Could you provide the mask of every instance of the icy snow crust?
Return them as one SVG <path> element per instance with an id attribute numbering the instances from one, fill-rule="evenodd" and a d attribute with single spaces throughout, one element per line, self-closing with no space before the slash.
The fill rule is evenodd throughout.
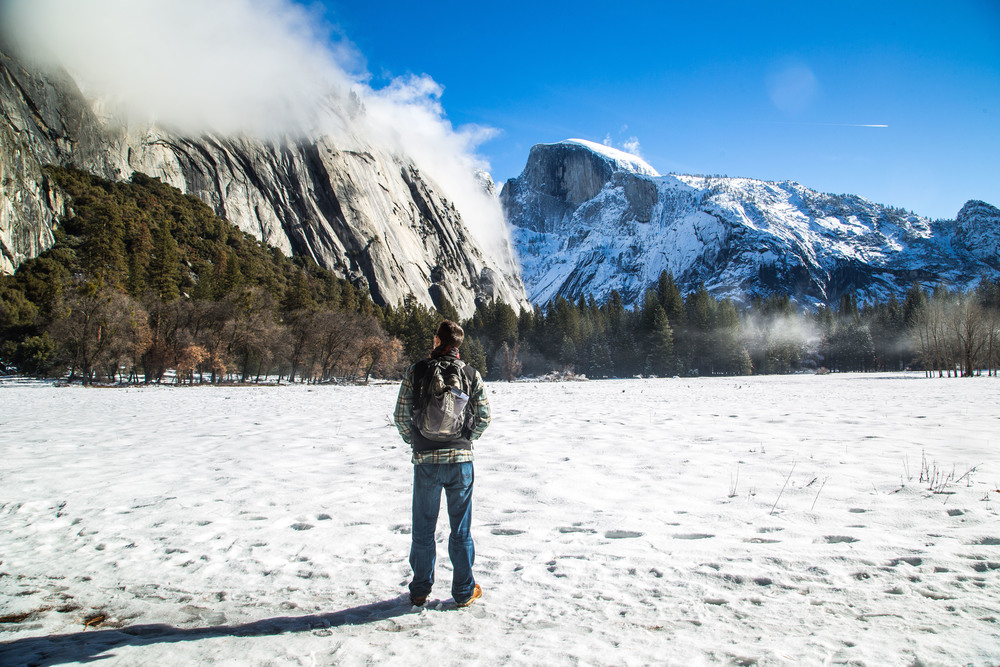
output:
<path id="1" fill-rule="evenodd" d="M 494 423 L 477 445 L 474 533 L 484 598 L 466 610 L 452 609 L 446 529 L 438 530 L 438 581 L 426 609 L 411 609 L 406 596 L 411 467 L 407 450 L 389 423 L 397 386 L 343 387 L 90 389 L 7 382 L 0 386 L 0 664 L 191 665 L 363 665 L 367 664 L 694 665 L 994 665 L 1000 663 L 1000 461 L 996 454 L 1000 380 L 942 380 L 894 374 L 490 384 Z M 922 467 L 938 477 L 938 487 L 920 479 Z"/>
<path id="2" fill-rule="evenodd" d="M 558 220 L 545 221 L 544 227 L 509 219 L 529 300 L 540 305 L 560 295 L 571 299 L 591 294 L 600 302 L 616 289 L 627 304 L 635 304 L 664 269 L 671 272 L 685 289 L 694 289 L 702 281 L 714 295 L 744 301 L 755 295 L 791 291 L 797 300 L 810 306 L 837 300 L 843 291 L 853 291 L 861 301 L 899 296 L 915 281 L 945 281 L 953 285 L 974 285 L 984 275 L 996 274 L 1000 263 L 994 247 L 981 252 L 983 264 L 970 267 L 972 255 L 954 247 L 954 222 L 937 222 L 877 205 L 855 196 L 822 194 L 793 182 L 767 182 L 754 179 L 681 175 L 651 176 L 636 168 L 622 166 L 597 195 Z M 520 185 L 516 209 L 530 212 L 541 205 L 531 183 Z M 655 190 L 655 200 L 642 210 L 634 194 L 644 182 Z M 570 140 L 605 156 L 614 149 L 578 140 Z M 852 270 L 873 277 L 854 280 Z"/>

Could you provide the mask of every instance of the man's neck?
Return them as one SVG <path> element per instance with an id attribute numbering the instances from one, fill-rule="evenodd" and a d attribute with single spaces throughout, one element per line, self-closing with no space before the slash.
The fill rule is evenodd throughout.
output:
<path id="1" fill-rule="evenodd" d="M 430 356 L 433 358 L 444 357 L 450 357 L 459 358 L 459 348 L 443 346 L 443 345 L 433 349 Z"/>

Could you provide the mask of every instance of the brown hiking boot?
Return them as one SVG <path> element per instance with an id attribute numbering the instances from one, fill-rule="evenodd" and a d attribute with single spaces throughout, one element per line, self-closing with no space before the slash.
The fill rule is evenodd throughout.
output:
<path id="1" fill-rule="evenodd" d="M 415 596 L 412 594 L 410 594 L 410 599 L 411 605 L 416 606 L 423 606 L 426 602 L 428 596 Z"/>
<path id="2" fill-rule="evenodd" d="M 467 599 L 463 601 L 456 601 L 456 607 L 462 608 L 470 606 L 474 601 L 482 597 L 482 590 L 479 584 L 476 584 L 473 592 L 471 596 Z"/>

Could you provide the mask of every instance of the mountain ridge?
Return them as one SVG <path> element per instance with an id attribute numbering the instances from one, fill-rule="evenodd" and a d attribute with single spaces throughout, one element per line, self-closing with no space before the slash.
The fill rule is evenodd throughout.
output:
<path id="1" fill-rule="evenodd" d="M 600 300 L 616 290 L 627 304 L 636 304 L 662 270 L 671 272 L 685 291 L 694 291 L 702 282 L 714 295 L 743 301 L 781 291 L 807 306 L 830 305 L 847 293 L 862 301 L 902 296 L 914 281 L 929 285 L 939 282 L 965 288 L 981 277 L 1000 274 L 996 240 L 1000 239 L 1000 211 L 986 203 L 968 203 L 957 221 L 936 221 L 850 195 L 826 195 L 794 182 L 675 174 L 652 176 L 629 169 L 609 169 L 607 157 L 581 143 L 559 143 L 533 146 L 523 173 L 505 184 L 500 197 L 519 254 L 524 282 L 531 301 L 542 304 L 558 296 L 572 299 L 589 294 Z"/>

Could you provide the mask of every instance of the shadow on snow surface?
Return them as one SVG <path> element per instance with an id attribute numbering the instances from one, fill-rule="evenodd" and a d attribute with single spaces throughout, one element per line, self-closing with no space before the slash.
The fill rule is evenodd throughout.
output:
<path id="1" fill-rule="evenodd" d="M 56 665 L 71 662 L 93 662 L 111 657 L 100 655 L 110 650 L 123 646 L 142 646 L 229 637 L 273 636 L 288 633 L 308 632 L 313 630 L 377 622 L 411 613 L 412 607 L 406 594 L 392 599 L 330 613 L 293 617 L 278 617 L 237 625 L 222 625 L 210 627 L 179 628 L 164 624 L 144 624 L 104 630 L 88 630 L 67 634 L 24 638 L 0 643 L 0 665 Z"/>

